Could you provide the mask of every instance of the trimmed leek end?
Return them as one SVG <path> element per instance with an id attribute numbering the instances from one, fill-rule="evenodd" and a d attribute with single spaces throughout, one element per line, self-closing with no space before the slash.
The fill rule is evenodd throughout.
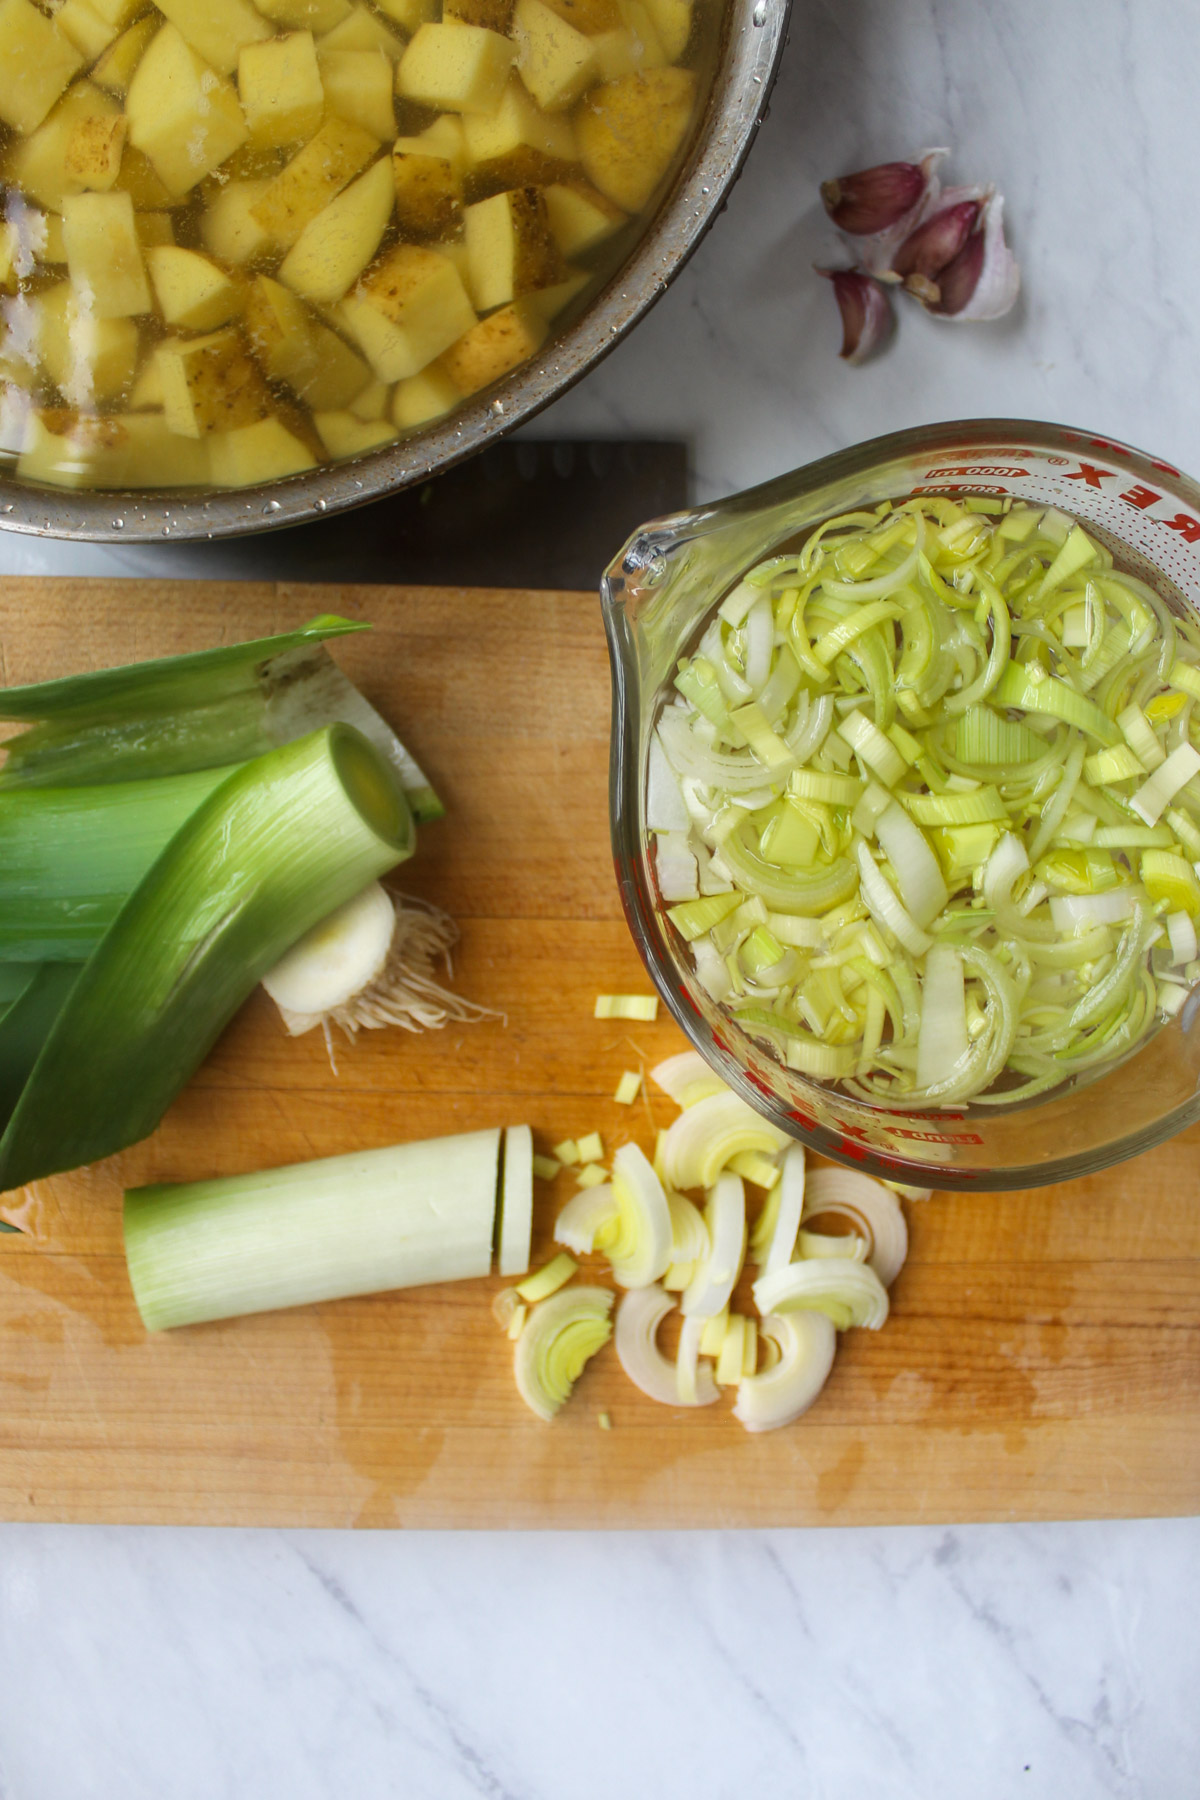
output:
<path id="1" fill-rule="evenodd" d="M 584 1163 L 594 1163 L 603 1159 L 604 1151 L 602 1138 L 599 1132 L 592 1132 L 576 1140 L 580 1161 Z"/>
<path id="2" fill-rule="evenodd" d="M 529 1269 L 532 1228 L 533 1198 L 533 1169 L 532 1132 L 526 1124 L 505 1129 L 498 1257 L 499 1273 L 503 1276 L 522 1274 Z"/>
<path id="3" fill-rule="evenodd" d="M 830 1319 L 820 1312 L 806 1311 L 764 1317 L 759 1328 L 760 1336 L 779 1350 L 778 1361 L 760 1373 L 744 1375 L 739 1383 L 734 1415 L 748 1431 L 757 1432 L 779 1428 L 794 1421 L 812 1405 L 825 1384 L 833 1364 L 836 1347 L 836 1331 Z"/>
<path id="4" fill-rule="evenodd" d="M 656 1020 L 659 1004 L 657 995 L 597 995 L 593 1015 L 597 1019 L 623 1019 L 650 1022 Z"/>
<path id="5" fill-rule="evenodd" d="M 578 1266 L 574 1259 L 564 1251 L 557 1254 L 551 1261 L 516 1285 L 516 1292 L 526 1303 L 534 1303 L 544 1300 L 566 1285 L 575 1273 Z"/>
<path id="6" fill-rule="evenodd" d="M 780 1271 L 760 1276 L 754 1287 L 755 1302 L 762 1314 L 788 1312 L 798 1308 L 819 1310 L 827 1315 L 839 1331 L 858 1326 L 878 1330 L 886 1321 L 889 1306 L 887 1290 L 869 1265 L 848 1257 L 829 1257 L 791 1264 Z"/>
<path id="7" fill-rule="evenodd" d="M 604 1184 L 609 1180 L 603 1168 L 598 1163 L 587 1163 L 582 1166 L 576 1179 L 580 1189 L 586 1189 Z"/>
<path id="8" fill-rule="evenodd" d="M 581 1161 L 577 1144 L 574 1139 L 566 1139 L 554 1146 L 554 1154 L 560 1165 L 569 1167 L 577 1164 Z"/>
<path id="9" fill-rule="evenodd" d="M 563 1165 L 555 1158 L 537 1154 L 532 1158 L 532 1169 L 535 1176 L 542 1180 L 551 1181 L 555 1179 Z"/>
<path id="10" fill-rule="evenodd" d="M 532 1411 L 548 1423 L 562 1409 L 587 1363 L 612 1336 L 611 1312 L 615 1301 L 612 1291 L 594 1286 L 574 1286 L 557 1293 L 533 1309 L 517 1342 L 513 1366 L 518 1390 Z"/>
<path id="11" fill-rule="evenodd" d="M 641 1090 L 642 1082 L 642 1075 L 640 1071 L 623 1071 L 613 1097 L 615 1103 L 630 1107 L 636 1100 Z"/>
<path id="12" fill-rule="evenodd" d="M 146 1329 L 157 1330 L 416 1285 L 487 1275 L 491 1265 L 501 1133 L 498 1129 L 330 1158 L 258 1173 L 187 1184 L 150 1186 L 125 1193 L 124 1248 L 135 1299 Z"/>

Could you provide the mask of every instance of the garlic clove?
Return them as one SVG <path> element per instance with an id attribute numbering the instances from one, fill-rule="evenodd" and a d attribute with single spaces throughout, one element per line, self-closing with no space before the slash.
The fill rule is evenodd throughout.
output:
<path id="1" fill-rule="evenodd" d="M 1014 304 L 1020 289 L 1020 268 L 1004 240 L 1003 225 L 1004 197 L 990 193 L 983 202 L 981 219 L 956 256 L 940 272 L 936 280 L 937 296 L 933 300 L 917 294 L 931 314 L 957 322 L 990 320 L 1003 316 Z"/>
<path id="2" fill-rule="evenodd" d="M 892 261 L 892 272 L 906 282 L 912 277 L 919 277 L 930 283 L 936 283 L 942 272 L 962 251 L 979 220 L 981 209 L 979 200 L 971 199 L 947 206 L 943 204 L 911 233 L 899 247 Z"/>
<path id="3" fill-rule="evenodd" d="M 892 327 L 892 313 L 886 290 L 874 277 L 857 270 L 835 270 L 819 268 L 817 272 L 832 282 L 842 321 L 844 339 L 839 355 L 849 363 L 857 365 L 865 361 L 886 339 Z"/>
<path id="4" fill-rule="evenodd" d="M 919 163 L 891 162 L 823 182 L 820 191 L 826 211 L 839 230 L 855 236 L 874 235 L 895 226 L 915 208 L 924 195 L 927 179 L 925 171 Z"/>
<path id="5" fill-rule="evenodd" d="M 940 204 L 941 186 L 937 171 L 939 165 L 950 152 L 944 148 L 935 148 L 923 152 L 917 163 L 924 176 L 923 190 L 913 207 L 890 226 L 871 235 L 857 238 L 854 246 L 857 263 L 860 268 L 886 282 L 895 279 L 890 272 L 892 260 L 899 246 Z"/>

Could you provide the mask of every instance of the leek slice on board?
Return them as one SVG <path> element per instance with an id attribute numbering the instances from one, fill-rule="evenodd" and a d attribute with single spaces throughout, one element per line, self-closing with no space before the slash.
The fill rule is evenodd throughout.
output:
<path id="1" fill-rule="evenodd" d="M 533 1204 L 533 1141 L 530 1127 L 522 1125 L 506 1129 L 498 1231 L 498 1269 L 502 1276 L 523 1274 L 529 1269 Z"/>
<path id="2" fill-rule="evenodd" d="M 613 1291 L 594 1286 L 568 1286 L 533 1308 L 518 1338 L 514 1360 L 514 1371 L 519 1392 L 531 1409 L 546 1421 L 552 1420 L 567 1400 L 587 1361 L 611 1338 L 613 1329 L 610 1317 L 614 1301 Z"/>
<path id="3" fill-rule="evenodd" d="M 245 761 L 336 721 L 354 725 L 395 768 L 419 823 L 442 817 L 444 809 L 429 781 L 393 731 L 329 657 L 323 641 L 370 627 L 327 614 L 294 632 L 191 654 L 126 665 L 33 685 L 0 690 L 0 718 L 34 722 L 31 729 L 8 741 L 0 785 L 79 785 L 162 776 Z"/>
<path id="4" fill-rule="evenodd" d="M 491 1266 L 501 1132 L 496 1129 L 312 1161 L 258 1173 L 184 1184 L 148 1186 L 125 1193 L 124 1243 L 134 1297 L 147 1330 L 160 1330 L 355 1295 L 486 1275 Z"/>
<path id="5" fill-rule="evenodd" d="M 334 724 L 238 768 L 184 824 L 118 915 L 62 1007 L 0 1141 L 0 1190 L 105 1156 L 149 1134 L 253 988 L 298 937 L 372 880 L 412 853 L 414 829 L 403 791 L 390 766 L 356 730 Z"/>

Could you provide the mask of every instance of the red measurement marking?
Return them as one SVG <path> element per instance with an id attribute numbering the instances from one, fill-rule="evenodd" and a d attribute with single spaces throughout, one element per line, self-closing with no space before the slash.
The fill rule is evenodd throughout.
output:
<path id="1" fill-rule="evenodd" d="M 1200 521 L 1182 512 L 1176 514 L 1173 519 L 1161 521 L 1167 528 L 1181 534 L 1188 543 L 1200 542 Z"/>
<path id="2" fill-rule="evenodd" d="M 1092 447 L 1117 455 L 1127 457 L 1131 455 L 1131 451 L 1123 445 L 1098 438 L 1090 438 L 1089 442 Z"/>
<path id="3" fill-rule="evenodd" d="M 1077 481 L 1082 480 L 1091 488 L 1100 489 L 1102 480 L 1106 479 L 1115 478 L 1115 472 L 1098 468 L 1091 464 L 1081 460 L 1079 470 L 1075 472 L 1067 472 L 1062 479 Z"/>
<path id="4" fill-rule="evenodd" d="M 979 476 L 1007 479 L 1022 479 L 1026 473 L 1025 469 L 983 464 L 952 466 L 933 469 L 927 472 L 927 479 L 946 479 L 954 477 Z"/>
<path id="5" fill-rule="evenodd" d="M 1181 472 L 1164 462 L 1152 461 L 1149 466 L 1157 471 L 1179 478 Z"/>
<path id="6" fill-rule="evenodd" d="M 1119 498 L 1130 505 L 1144 510 L 1163 498 L 1161 494 L 1145 486 L 1139 484 L 1120 494 Z"/>

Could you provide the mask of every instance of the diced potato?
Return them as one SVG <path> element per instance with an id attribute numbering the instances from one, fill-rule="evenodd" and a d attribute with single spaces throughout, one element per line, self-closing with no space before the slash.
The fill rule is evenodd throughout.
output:
<path id="1" fill-rule="evenodd" d="M 483 313 L 539 288 L 546 288 L 565 278 L 565 265 L 552 235 L 542 195 L 537 188 L 527 187 L 498 194 L 467 208 L 465 216 L 465 236 L 470 274 L 469 289 L 477 310 Z"/>
<path id="2" fill-rule="evenodd" d="M 190 249 L 165 244 L 146 250 L 145 258 L 156 297 L 164 320 L 168 326 L 190 330 L 211 331 L 235 318 L 241 307 L 242 292 L 234 279 L 205 256 Z"/>
<path id="3" fill-rule="evenodd" d="M 316 34 L 327 33 L 350 15 L 351 9 L 350 0 L 256 0 L 256 8 L 264 16 L 276 24 L 295 29 L 307 29 Z"/>
<path id="4" fill-rule="evenodd" d="M 87 0 L 66 0 L 54 13 L 55 22 L 80 52 L 86 63 L 94 62 L 108 47 L 118 35 L 117 27 L 101 16 Z"/>
<path id="5" fill-rule="evenodd" d="M 460 177 L 467 167 L 468 159 L 463 119 L 456 114 L 446 113 L 436 118 L 430 126 L 415 136 L 396 138 L 393 150 L 440 157 L 450 162 Z"/>
<path id="6" fill-rule="evenodd" d="M 357 404 L 357 398 L 371 382 L 371 372 L 361 357 L 330 327 L 314 321 L 310 328 L 314 365 L 312 374 L 297 391 L 299 397 L 318 410 L 340 409 Z"/>
<path id="7" fill-rule="evenodd" d="M 440 365 L 462 394 L 470 395 L 498 380 L 536 352 L 545 340 L 548 326 L 529 299 L 514 302 L 480 321 L 457 341 L 440 360 Z"/>
<path id="8" fill-rule="evenodd" d="M 586 35 L 593 36 L 614 30 L 622 24 L 618 0 L 545 0 L 551 9 L 576 29 Z"/>
<path id="9" fill-rule="evenodd" d="M 592 40 L 601 77 L 607 83 L 641 71 L 665 66 L 667 60 L 655 35 L 647 40 L 623 24 L 620 28 L 594 36 Z M 646 25 L 649 30 L 649 20 L 646 14 Z"/>
<path id="10" fill-rule="evenodd" d="M 376 0 L 377 7 L 411 36 L 424 24 L 434 19 L 438 12 L 438 0 Z"/>
<path id="11" fill-rule="evenodd" d="M 549 323 L 561 313 L 589 283 L 590 275 L 586 270 L 570 270 L 561 281 L 526 296 L 530 307 Z"/>
<path id="12" fill-rule="evenodd" d="M 65 241 L 63 234 L 61 215 L 49 213 L 44 216 L 44 235 L 37 253 L 38 261 L 47 265 L 65 265 L 67 260 Z"/>
<path id="13" fill-rule="evenodd" d="M 633 52 L 637 68 L 650 69 L 665 66 L 670 60 L 663 45 L 653 14 L 643 0 L 619 0 L 623 24 L 633 40 Z"/>
<path id="14" fill-rule="evenodd" d="M 270 254 L 275 249 L 275 240 L 254 215 L 254 209 L 271 184 L 267 179 L 231 181 L 213 194 L 200 220 L 200 236 L 207 249 L 222 262 L 241 268 Z"/>
<path id="15" fill-rule="evenodd" d="M 124 191 L 105 194 L 88 193 L 66 197 L 63 207 L 63 232 L 71 278 L 80 295 L 86 295 L 88 310 L 100 319 L 126 317 L 151 311 L 152 301 L 136 227 L 133 202 Z"/>
<path id="16" fill-rule="evenodd" d="M 122 157 L 117 186 L 131 195 L 136 211 L 159 211 L 170 206 L 174 199 L 145 153 L 126 142 Z"/>
<path id="17" fill-rule="evenodd" d="M 159 10 L 206 63 L 222 75 L 231 75 L 237 68 L 240 51 L 248 44 L 270 38 L 273 29 L 247 0 L 155 0 Z"/>
<path id="18" fill-rule="evenodd" d="M 173 245 L 175 240 L 173 220 L 169 212 L 147 212 L 136 213 L 135 223 L 139 239 L 144 251 L 153 248 Z"/>
<path id="19" fill-rule="evenodd" d="M 138 358 L 139 336 L 136 324 L 129 318 L 98 318 L 89 310 L 81 308 L 72 282 L 65 280 L 38 296 L 38 348 L 41 362 L 52 382 L 72 405 L 86 407 L 118 400 L 131 385 Z"/>
<path id="20" fill-rule="evenodd" d="M 334 116 L 328 118 L 315 135 L 270 182 L 251 210 L 254 217 L 278 245 L 291 246 L 298 240 L 303 230 L 378 152 L 378 140 L 351 122 Z"/>
<path id="21" fill-rule="evenodd" d="M 127 122 L 122 114 L 110 116 L 92 116 L 81 119 L 74 125 L 67 140 L 64 156 L 64 171 L 85 189 L 104 191 L 111 189 L 117 181 L 120 171 L 127 130 Z"/>
<path id="22" fill-rule="evenodd" d="M 326 107 L 329 111 L 362 127 L 383 142 L 395 137 L 394 73 L 392 64 L 381 51 L 322 51 L 317 56 Z"/>
<path id="23" fill-rule="evenodd" d="M 395 191 L 389 158 L 381 157 L 367 172 L 352 183 L 307 224 L 282 264 L 278 275 L 284 283 L 314 302 L 332 304 L 348 291 L 377 250 L 394 208 Z"/>
<path id="24" fill-rule="evenodd" d="M 399 382 L 393 391 L 392 416 L 394 422 L 401 430 L 410 430 L 441 416 L 458 404 L 462 397 L 458 388 L 441 367 L 434 363 L 417 375 Z"/>
<path id="25" fill-rule="evenodd" d="M 130 411 L 162 410 L 163 394 L 160 368 L 156 356 L 151 354 L 139 372 L 129 396 L 128 405 Z"/>
<path id="26" fill-rule="evenodd" d="M 403 97 L 434 108 L 470 114 L 487 114 L 496 108 L 507 83 L 516 52 L 514 44 L 499 34 L 469 25 L 448 23 L 422 25 L 411 41 L 397 69 L 397 92 Z"/>
<path id="27" fill-rule="evenodd" d="M 404 40 L 388 28 L 371 8 L 362 4 L 354 4 L 345 18 L 334 28 L 322 36 L 320 46 L 321 50 L 371 50 L 383 52 L 394 66 L 400 60 L 405 48 Z"/>
<path id="28" fill-rule="evenodd" d="M 146 0 L 90 0 L 90 4 L 97 13 L 120 32 L 125 31 L 146 9 Z"/>
<path id="29" fill-rule="evenodd" d="M 270 277 L 259 275 L 253 280 L 247 293 L 244 316 L 245 330 L 258 360 L 268 377 L 299 390 L 313 373 L 315 357 L 311 340 L 310 317 L 300 299 L 289 289 Z"/>
<path id="30" fill-rule="evenodd" d="M 66 170 L 66 157 L 76 125 L 81 121 L 94 116 L 118 117 L 121 109 L 113 98 L 85 80 L 75 84 L 52 111 L 47 119 L 32 135 L 13 146 L 8 173 L 11 180 L 31 199 L 54 211 L 60 210 L 65 195 L 83 191 L 81 182 Z"/>
<path id="31" fill-rule="evenodd" d="M 355 417 L 363 421 L 372 421 L 382 419 L 388 415 L 391 390 L 387 384 L 371 379 L 351 403 L 348 409 Z"/>
<path id="32" fill-rule="evenodd" d="M 341 316 L 352 337 L 359 344 L 378 379 L 389 382 L 415 375 L 470 329 L 476 318 L 458 271 L 449 259 L 433 250 L 404 244 L 394 247 L 364 279 L 355 293 L 341 305 Z"/>
<path id="33" fill-rule="evenodd" d="M 600 192 L 581 182 L 557 183 L 545 188 L 543 196 L 551 231 L 562 254 L 569 257 L 585 252 L 612 235 L 626 221 L 626 215 Z"/>
<path id="34" fill-rule="evenodd" d="M 387 420 L 362 421 L 348 410 L 315 412 L 313 421 L 326 451 L 331 457 L 342 458 L 360 455 L 395 440 L 397 434 L 393 425 Z"/>
<path id="35" fill-rule="evenodd" d="M 16 227 L 5 222 L 0 224 L 0 288 L 10 292 L 15 290 L 18 278 L 17 263 L 19 253 Z"/>
<path id="36" fill-rule="evenodd" d="M 124 95 L 139 63 L 158 28 L 157 17 L 148 15 L 132 25 L 118 37 L 98 60 L 91 73 L 91 79 L 101 88 L 118 95 Z"/>
<path id="37" fill-rule="evenodd" d="M 236 327 L 227 327 L 213 334 L 189 340 L 169 339 L 160 344 L 156 352 L 162 386 L 164 414 L 169 429 L 187 438 L 226 432 L 270 418 L 274 410 L 266 383 Z"/>
<path id="38" fill-rule="evenodd" d="M 439 238 L 457 234 L 462 225 L 462 186 L 459 171 L 450 159 L 400 147 L 418 141 L 400 139 L 393 148 L 392 162 L 396 201 L 396 216 L 402 231 L 419 238 Z"/>
<path id="39" fill-rule="evenodd" d="M 626 77 L 595 90 L 581 105 L 575 122 L 584 171 L 594 186 L 612 202 L 630 212 L 639 211 L 648 202 L 685 139 L 692 117 L 697 77 L 689 70 L 671 67 Z"/>
<path id="40" fill-rule="evenodd" d="M 40 125 L 84 63 L 84 57 L 58 25 L 27 0 L 0 0 L 0 119 L 26 136 Z"/>
<path id="41" fill-rule="evenodd" d="M 130 489 L 208 486 L 213 482 L 210 453 L 211 438 L 195 439 L 180 436 L 170 431 L 161 412 L 145 412 L 126 416 L 110 422 L 121 426 L 123 439 L 115 446 L 115 479 L 107 480 L 106 485 Z"/>
<path id="42" fill-rule="evenodd" d="M 488 114 L 464 116 L 462 126 L 469 165 L 467 185 L 471 198 L 480 199 L 509 187 L 547 184 L 570 174 L 578 156 L 572 122 L 564 115 L 542 113 L 515 74 L 494 110 Z"/>
<path id="43" fill-rule="evenodd" d="M 267 482 L 303 472 L 316 466 L 316 459 L 306 445 L 275 416 L 258 422 L 217 434 L 209 442 L 213 481 L 223 486 L 242 487 Z"/>
<path id="44" fill-rule="evenodd" d="M 171 23 L 161 28 L 145 53 L 130 83 L 126 103 L 130 142 L 147 155 L 168 190 L 176 198 L 187 193 L 245 142 L 248 132 L 235 89 L 228 81 L 219 78 Z"/>
<path id="45" fill-rule="evenodd" d="M 308 140 L 319 127 L 324 109 L 324 94 L 311 31 L 296 31 L 242 48 L 238 63 L 238 90 L 252 145 L 283 146 Z"/>
<path id="46" fill-rule="evenodd" d="M 666 57 L 673 63 L 678 61 L 686 49 L 692 31 L 692 0 L 642 0 L 654 26 Z"/>
<path id="47" fill-rule="evenodd" d="M 487 29 L 502 35 L 508 35 L 511 28 L 514 0 L 444 0 L 442 11 L 444 20 L 455 20 Z"/>
<path id="48" fill-rule="evenodd" d="M 598 77 L 599 67 L 591 41 L 539 0 L 516 0 L 512 33 L 518 47 L 516 66 L 522 80 L 536 102 L 547 112 L 561 111 L 572 105 Z"/>
<path id="49" fill-rule="evenodd" d="M 106 470 L 113 466 L 113 452 L 121 439 L 122 421 L 81 416 L 71 409 L 40 408 L 28 418 L 16 472 L 20 480 L 72 489 L 84 489 L 104 485 Z"/>

